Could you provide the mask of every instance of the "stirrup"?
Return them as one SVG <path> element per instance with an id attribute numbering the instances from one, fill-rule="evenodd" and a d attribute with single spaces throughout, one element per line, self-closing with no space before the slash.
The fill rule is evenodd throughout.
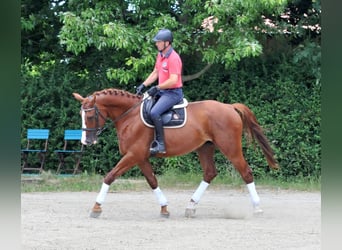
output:
<path id="1" fill-rule="evenodd" d="M 158 153 L 165 154 L 166 152 L 164 143 L 160 143 L 159 141 L 155 140 L 151 143 L 150 152 L 151 153 L 149 154 L 154 155 Z"/>

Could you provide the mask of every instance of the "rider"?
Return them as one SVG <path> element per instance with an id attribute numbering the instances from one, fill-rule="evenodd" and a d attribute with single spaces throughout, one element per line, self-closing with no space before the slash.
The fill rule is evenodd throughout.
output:
<path id="1" fill-rule="evenodd" d="M 146 92 L 157 100 L 153 107 L 152 107 L 150 115 L 155 128 L 156 138 L 156 145 L 150 148 L 150 152 L 152 155 L 158 153 L 166 154 L 164 139 L 164 133 L 161 115 L 166 111 L 183 99 L 182 83 L 182 79 L 181 75 L 182 71 L 182 62 L 178 53 L 172 48 L 173 37 L 172 32 L 168 29 L 161 29 L 153 39 L 159 52 L 157 56 L 154 69 L 143 83 L 137 87 L 137 94 L 141 95 L 145 87 L 149 86 L 158 79 L 158 86 L 152 87 Z"/>

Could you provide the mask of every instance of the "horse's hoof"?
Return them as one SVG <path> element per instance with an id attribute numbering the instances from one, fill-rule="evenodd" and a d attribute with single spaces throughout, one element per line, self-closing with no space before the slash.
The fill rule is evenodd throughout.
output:
<path id="1" fill-rule="evenodd" d="M 190 218 L 191 218 L 195 217 L 196 209 L 194 208 L 186 208 L 185 213 L 185 217 Z"/>
<path id="2" fill-rule="evenodd" d="M 264 214 L 263 213 L 263 211 L 259 206 L 255 206 L 254 209 L 253 214 L 257 216 L 260 215 Z"/>
<path id="3" fill-rule="evenodd" d="M 93 218 L 98 218 L 100 216 L 101 212 L 93 212 L 93 210 L 90 214 L 90 217 Z"/>
<path id="4" fill-rule="evenodd" d="M 90 214 L 90 217 L 93 218 L 98 218 L 101 214 L 101 212 L 96 212 L 92 211 Z"/>
<path id="5" fill-rule="evenodd" d="M 163 205 L 165 206 L 161 206 L 160 215 L 162 218 L 169 218 L 170 214 L 168 210 L 167 209 L 167 205 Z"/>
<path id="6" fill-rule="evenodd" d="M 97 208 L 93 208 L 90 214 L 91 219 L 92 218 L 96 218 L 100 216 L 102 212 L 102 211 L 101 207 L 95 207 Z"/>
<path id="7" fill-rule="evenodd" d="M 162 218 L 169 218 L 170 214 L 169 212 L 164 212 L 162 213 L 161 211 L 160 216 Z"/>

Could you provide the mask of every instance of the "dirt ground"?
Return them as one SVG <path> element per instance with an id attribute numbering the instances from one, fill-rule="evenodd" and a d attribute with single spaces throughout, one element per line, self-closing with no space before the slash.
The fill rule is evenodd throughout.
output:
<path id="1" fill-rule="evenodd" d="M 103 205 L 103 212 L 99 218 L 90 218 L 89 213 L 97 194 L 96 192 L 31 193 L 25 193 L 21 194 L 22 249 L 26 250 L 31 249 L 94 249 L 98 250 L 119 249 L 156 249 L 161 250 L 168 249 L 172 250 L 203 249 L 231 249 L 235 250 L 258 249 L 294 249 L 298 250 L 305 249 L 312 250 L 321 249 L 321 192 L 307 192 L 276 190 L 258 189 L 264 213 L 260 216 L 253 216 L 247 189 L 230 190 L 214 189 L 208 188 L 198 205 L 195 218 L 186 218 L 184 214 L 185 208 L 194 190 L 174 190 L 162 189 L 169 202 L 170 219 L 159 217 L 159 207 L 152 191 L 130 191 L 110 192 L 107 196 L 106 201 Z"/>

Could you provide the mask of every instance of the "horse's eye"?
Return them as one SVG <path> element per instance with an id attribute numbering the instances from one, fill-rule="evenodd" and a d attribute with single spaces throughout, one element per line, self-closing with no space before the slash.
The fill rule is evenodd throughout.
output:
<path id="1" fill-rule="evenodd" d="M 88 116 L 86 119 L 90 121 L 93 120 L 94 120 L 95 116 Z"/>

